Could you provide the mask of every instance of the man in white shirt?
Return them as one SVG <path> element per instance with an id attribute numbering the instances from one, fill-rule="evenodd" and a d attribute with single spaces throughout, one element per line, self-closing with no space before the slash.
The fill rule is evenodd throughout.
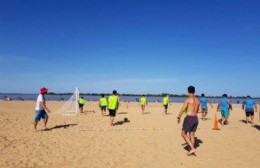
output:
<path id="1" fill-rule="evenodd" d="M 44 87 L 40 89 L 40 93 L 37 98 L 35 111 L 34 128 L 35 132 L 37 129 L 37 125 L 40 120 L 43 119 L 44 123 L 44 130 L 47 130 L 48 114 L 47 116 L 46 110 L 49 114 L 51 111 L 47 108 L 45 98 L 45 96 L 43 95 L 47 94 L 48 90 L 48 89 Z"/>

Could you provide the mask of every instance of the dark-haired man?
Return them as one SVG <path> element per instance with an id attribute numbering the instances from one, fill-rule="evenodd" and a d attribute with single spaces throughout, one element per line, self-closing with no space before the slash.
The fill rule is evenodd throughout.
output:
<path id="1" fill-rule="evenodd" d="M 247 96 L 247 99 L 243 102 L 242 107 L 242 109 L 245 109 L 246 119 L 246 123 L 250 122 L 249 121 L 249 118 L 251 118 L 251 124 L 254 124 L 254 112 L 257 112 L 257 106 L 255 102 L 251 97 L 252 96 Z"/>
<path id="2" fill-rule="evenodd" d="M 114 126 L 114 117 L 116 116 L 116 112 L 118 108 L 119 104 L 119 98 L 117 94 L 117 91 L 115 90 L 113 91 L 111 96 L 109 96 L 108 101 L 108 107 L 110 119 L 110 125 L 113 126 Z"/>
<path id="3" fill-rule="evenodd" d="M 228 123 L 228 119 L 230 114 L 230 110 L 232 110 L 232 106 L 231 102 L 228 98 L 227 94 L 223 94 L 222 97 L 222 98 L 218 104 L 217 109 L 217 111 L 221 110 L 222 119 L 221 120 L 221 124 L 224 125 L 226 123 Z"/>
<path id="4" fill-rule="evenodd" d="M 177 118 L 178 125 L 180 123 L 181 117 L 184 111 L 187 109 L 187 114 L 183 122 L 183 126 L 181 136 L 182 134 L 183 139 L 186 141 L 190 148 L 190 150 L 188 153 L 188 155 L 194 154 L 196 151 L 195 146 L 194 148 L 195 142 L 195 134 L 199 121 L 198 123 L 198 119 L 197 114 L 199 110 L 200 102 L 195 96 L 195 87 L 193 86 L 189 86 L 188 89 L 188 96 L 185 101 L 181 110 Z"/>
<path id="5" fill-rule="evenodd" d="M 202 118 L 202 120 L 206 120 L 206 116 L 208 112 L 208 109 L 207 104 L 209 103 L 212 109 L 213 107 L 213 106 L 211 102 L 206 98 L 205 99 L 205 94 L 203 94 L 205 93 L 201 94 L 200 102 L 201 106 Z"/>

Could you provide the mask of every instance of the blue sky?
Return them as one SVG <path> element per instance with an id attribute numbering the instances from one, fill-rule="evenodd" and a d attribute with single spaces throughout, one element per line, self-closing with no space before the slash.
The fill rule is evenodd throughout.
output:
<path id="1" fill-rule="evenodd" d="M 115 88 L 121 93 L 160 93 L 165 92 L 177 94 L 184 94 L 188 85 L 196 86 L 198 95 L 203 92 L 207 95 L 221 95 L 225 93 L 234 96 L 247 95 L 260 96 L 260 80 L 259 76 L 260 68 L 260 2 L 256 0 L 181 0 L 177 1 L 153 0 L 88 0 L 84 1 L 52 0 L 1 0 L 0 5 L 0 73 L 1 79 L 0 92 L 25 93 L 36 93 L 42 85 L 54 92 L 72 92 L 77 85 L 82 92 L 110 92 Z"/>

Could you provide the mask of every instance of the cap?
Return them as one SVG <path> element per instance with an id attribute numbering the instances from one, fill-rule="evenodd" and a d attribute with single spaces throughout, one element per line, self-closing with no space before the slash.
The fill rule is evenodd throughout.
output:
<path id="1" fill-rule="evenodd" d="M 43 86 L 40 90 L 41 94 L 46 94 L 48 91 L 48 89 L 44 87 Z"/>

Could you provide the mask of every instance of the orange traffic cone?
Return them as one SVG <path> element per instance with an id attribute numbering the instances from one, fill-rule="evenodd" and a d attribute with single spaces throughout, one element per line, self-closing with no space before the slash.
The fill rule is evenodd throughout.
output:
<path id="1" fill-rule="evenodd" d="M 218 123 L 217 114 L 215 114 L 214 125 L 213 131 L 214 130 L 220 130 L 219 126 L 218 128 Z"/>

